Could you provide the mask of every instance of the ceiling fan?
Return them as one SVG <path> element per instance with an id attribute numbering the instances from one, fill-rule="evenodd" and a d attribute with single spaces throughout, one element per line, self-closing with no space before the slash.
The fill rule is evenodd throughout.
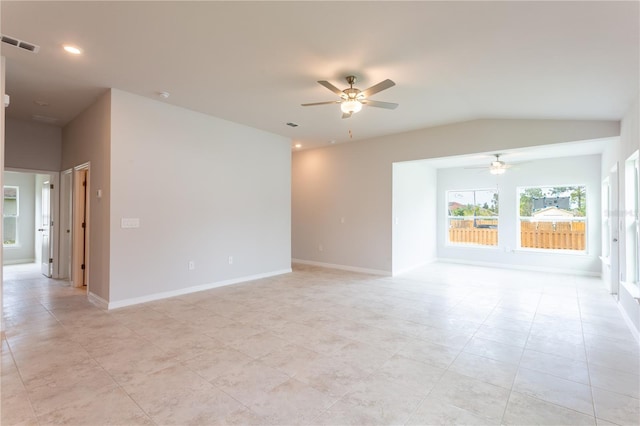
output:
<path id="1" fill-rule="evenodd" d="M 339 104 L 343 113 L 342 118 L 349 118 L 355 113 L 359 112 L 364 105 L 389 109 L 394 109 L 399 105 L 396 103 L 384 102 L 371 100 L 367 98 L 374 94 L 394 86 L 395 84 L 392 80 L 387 79 L 362 91 L 353 87 L 356 81 L 356 77 L 351 75 L 345 78 L 350 87 L 343 90 L 341 90 L 327 81 L 319 81 L 317 82 L 339 96 L 340 100 L 302 104 L 302 106 L 310 106 L 332 104 Z"/>
<path id="2" fill-rule="evenodd" d="M 500 160 L 500 155 L 502 154 L 495 154 L 493 155 L 497 158 L 493 161 L 492 161 L 489 167 L 489 171 L 491 174 L 498 175 L 504 174 L 508 168 L 512 167 L 511 165 L 507 165 L 505 162 Z"/>

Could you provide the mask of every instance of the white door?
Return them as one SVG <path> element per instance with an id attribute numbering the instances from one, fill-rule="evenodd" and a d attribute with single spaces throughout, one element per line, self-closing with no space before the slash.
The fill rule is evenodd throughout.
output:
<path id="1" fill-rule="evenodd" d="M 610 268 L 609 270 L 610 294 L 618 294 L 619 290 L 620 277 L 619 272 L 619 232 L 622 218 L 620 214 L 618 201 L 619 197 L 618 165 L 616 164 L 611 170 L 609 177 L 609 205 L 608 209 L 610 215 L 608 236 L 610 239 L 610 253 L 609 260 Z"/>
<path id="2" fill-rule="evenodd" d="M 71 264 L 72 259 L 71 255 L 72 239 L 72 193 L 73 189 L 72 184 L 72 170 L 67 170 L 61 175 L 60 196 L 60 213 L 59 228 L 60 232 L 59 271 L 58 278 L 62 279 L 71 280 Z"/>
<path id="3" fill-rule="evenodd" d="M 50 278 L 52 275 L 52 265 L 50 241 L 51 229 L 51 217 L 50 212 L 51 208 L 50 203 L 50 192 L 51 184 L 49 179 L 42 184 L 42 202 L 41 200 L 42 228 L 38 229 L 42 233 L 41 254 L 42 252 L 41 261 L 41 273 Z"/>

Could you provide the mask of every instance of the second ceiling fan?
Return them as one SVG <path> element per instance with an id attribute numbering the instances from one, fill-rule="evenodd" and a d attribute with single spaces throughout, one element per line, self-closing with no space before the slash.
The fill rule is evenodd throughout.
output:
<path id="1" fill-rule="evenodd" d="M 342 118 L 350 118 L 352 114 L 360 111 L 364 105 L 389 109 L 394 109 L 399 105 L 396 103 L 384 102 L 371 100 L 367 98 L 374 94 L 394 86 L 395 84 L 392 80 L 387 79 L 362 91 L 354 87 L 356 80 L 356 76 L 347 76 L 346 80 L 350 87 L 343 90 L 341 90 L 326 80 L 317 82 L 339 96 L 340 100 L 302 104 L 302 106 L 311 106 L 333 104 L 340 104 L 343 113 Z"/>

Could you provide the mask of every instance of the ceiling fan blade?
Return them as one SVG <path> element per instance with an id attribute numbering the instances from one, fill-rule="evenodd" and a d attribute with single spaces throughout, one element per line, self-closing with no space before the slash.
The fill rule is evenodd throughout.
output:
<path id="1" fill-rule="evenodd" d="M 330 83 L 331 82 L 325 81 L 318 81 L 319 85 L 320 84 L 331 91 L 340 96 L 344 96 L 344 93 L 339 89 L 335 86 Z"/>
<path id="2" fill-rule="evenodd" d="M 397 103 L 384 102 L 371 100 L 365 100 L 367 99 L 360 101 L 365 105 L 382 108 L 389 109 L 394 109 L 398 107 Z"/>
<path id="3" fill-rule="evenodd" d="M 352 115 L 352 113 L 343 113 L 342 116 L 343 119 L 350 118 Z"/>
<path id="4" fill-rule="evenodd" d="M 332 104 L 341 103 L 341 101 L 324 101 L 326 102 L 321 102 L 309 103 L 301 104 L 301 106 L 310 106 L 323 105 Z"/>
<path id="5" fill-rule="evenodd" d="M 392 80 L 388 79 L 387 79 L 383 81 L 373 86 L 372 86 L 365 90 L 359 94 L 366 98 L 374 94 L 387 89 L 394 86 L 395 84 Z"/>

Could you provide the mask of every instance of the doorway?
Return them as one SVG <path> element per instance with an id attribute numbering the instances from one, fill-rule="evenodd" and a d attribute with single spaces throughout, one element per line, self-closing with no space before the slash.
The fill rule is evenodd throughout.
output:
<path id="1" fill-rule="evenodd" d="M 89 199 L 88 195 L 89 187 L 89 164 L 84 164 L 73 169 L 72 202 L 71 239 L 71 278 L 72 286 L 77 287 L 85 287 L 88 291 L 89 281 L 88 277 L 89 263 Z"/>
<path id="2" fill-rule="evenodd" d="M 13 169 L 5 171 L 3 175 L 4 210 L 3 215 L 3 265 L 20 264 L 34 264 L 42 274 L 49 278 L 57 278 L 57 240 L 58 236 L 57 215 L 58 172 L 49 172 L 34 170 Z"/>

